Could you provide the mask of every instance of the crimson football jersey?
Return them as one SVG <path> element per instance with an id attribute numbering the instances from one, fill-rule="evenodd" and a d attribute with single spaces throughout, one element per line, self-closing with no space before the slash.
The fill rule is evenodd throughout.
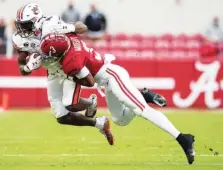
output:
<path id="1" fill-rule="evenodd" d="M 62 59 L 60 63 L 61 63 L 63 69 L 65 74 L 66 74 L 69 76 L 75 76 L 84 66 L 88 68 L 88 69 L 92 75 L 93 76 L 95 76 L 100 69 L 104 64 L 104 58 L 98 53 L 91 48 L 88 48 L 86 45 L 77 35 L 73 34 L 67 34 L 71 42 L 71 46 L 67 53 L 66 54 Z"/>

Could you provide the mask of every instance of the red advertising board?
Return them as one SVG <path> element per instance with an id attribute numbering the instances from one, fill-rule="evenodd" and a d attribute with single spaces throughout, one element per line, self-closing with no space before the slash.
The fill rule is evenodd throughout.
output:
<path id="1" fill-rule="evenodd" d="M 186 108 L 190 107 L 203 108 L 223 108 L 223 66 L 222 68 L 223 61 L 218 60 L 205 63 L 203 62 L 192 60 L 168 60 L 119 60 L 114 62 L 126 68 L 132 78 L 132 82 L 136 87 L 141 88 L 146 87 L 165 96 L 168 101 L 168 106 L 173 107 Z M 47 85 L 46 72 L 43 68 L 33 72 L 30 76 L 21 76 L 19 72 L 16 60 L 0 59 L 0 96 L 6 93 L 9 98 L 9 107 L 35 107 L 39 108 L 50 106 L 47 100 L 46 83 Z M 87 97 L 92 93 L 98 94 L 99 98 L 99 106 L 106 106 L 105 100 L 101 97 L 96 88 L 88 89 L 90 88 L 83 88 L 81 95 Z M 2 97 L 0 97 L 0 103 L 2 103 Z"/>

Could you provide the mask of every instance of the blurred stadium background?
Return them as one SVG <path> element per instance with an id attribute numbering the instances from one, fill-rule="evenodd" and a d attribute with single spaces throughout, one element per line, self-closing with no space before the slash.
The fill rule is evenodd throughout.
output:
<path id="1" fill-rule="evenodd" d="M 88 45 L 95 48 L 100 53 L 111 53 L 117 56 L 117 63 L 125 67 L 129 72 L 135 85 L 139 88 L 146 87 L 164 95 L 168 101 L 168 106 L 164 113 L 174 113 L 166 115 L 183 131 L 194 133 L 198 140 L 196 145 L 198 153 L 197 161 L 193 167 L 188 167 L 180 149 L 171 138 L 152 126 L 138 119 L 129 126 L 124 128 L 113 126 L 116 134 L 116 145 L 113 149 L 109 147 L 101 136 L 90 128 L 62 127 L 50 116 L 49 105 L 46 92 L 46 71 L 42 68 L 34 72 L 29 77 L 21 77 L 19 71 L 16 59 L 17 54 L 13 49 L 11 37 L 15 29 L 13 24 L 17 9 L 22 5 L 31 1 L 25 0 L 0 0 L 0 103 L 1 107 L 0 124 L 0 168 L 5 170 L 14 169 L 74 169 L 72 168 L 85 169 L 89 168 L 96 169 L 172 169 L 223 169 L 223 146 L 222 130 L 223 118 L 222 114 L 223 100 L 223 26 L 221 22 L 223 1 L 219 0 L 81 0 L 70 1 L 62 0 L 52 1 L 36 0 L 46 15 L 66 15 L 68 5 L 73 4 L 74 19 L 85 21 L 92 7 L 104 15 L 105 20 L 97 31 L 92 30 L 90 34 L 83 37 Z M 89 89 L 83 88 L 81 95 L 87 97 L 92 93 L 98 94 L 96 88 Z M 107 107 L 104 100 L 99 96 L 99 107 L 103 108 Z M 107 110 L 101 109 L 98 114 L 108 114 Z"/>

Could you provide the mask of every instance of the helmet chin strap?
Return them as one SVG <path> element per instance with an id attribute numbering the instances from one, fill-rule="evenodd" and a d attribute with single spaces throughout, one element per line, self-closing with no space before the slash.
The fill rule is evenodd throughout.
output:
<path id="1" fill-rule="evenodd" d="M 42 33 L 41 32 L 40 30 L 36 30 L 35 33 L 36 36 L 38 36 Z"/>

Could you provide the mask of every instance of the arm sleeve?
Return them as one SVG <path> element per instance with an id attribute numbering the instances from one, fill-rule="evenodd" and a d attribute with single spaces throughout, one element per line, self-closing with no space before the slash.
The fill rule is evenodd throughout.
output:
<path id="1" fill-rule="evenodd" d="M 80 79 L 85 78 L 89 73 L 90 75 L 90 72 L 86 66 L 84 66 L 76 75 L 77 78 Z"/>
<path id="2" fill-rule="evenodd" d="M 46 20 L 43 25 L 42 30 L 42 37 L 48 34 L 53 32 L 58 33 L 64 34 L 72 32 L 75 32 L 75 28 L 74 24 L 70 24 L 66 23 L 58 17 L 57 16 L 53 16 L 55 17 L 52 17 Z"/>

